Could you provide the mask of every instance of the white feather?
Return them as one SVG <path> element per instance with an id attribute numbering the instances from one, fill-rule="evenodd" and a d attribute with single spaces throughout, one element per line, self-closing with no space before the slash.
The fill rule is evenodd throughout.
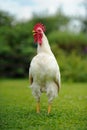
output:
<path id="1" fill-rule="evenodd" d="M 57 96 L 58 95 L 58 91 L 60 87 L 60 72 L 59 67 L 55 58 L 51 50 L 47 39 L 45 35 L 46 34 L 43 34 L 43 38 L 42 42 L 43 41 L 42 45 L 39 45 L 38 43 L 37 54 L 32 60 L 30 66 L 29 73 L 29 77 L 33 78 L 32 79 L 31 88 L 32 88 L 32 92 L 36 99 L 38 101 L 40 97 L 41 93 L 42 92 L 46 92 L 48 97 L 48 101 L 51 102 L 52 102 L 53 98 Z"/>

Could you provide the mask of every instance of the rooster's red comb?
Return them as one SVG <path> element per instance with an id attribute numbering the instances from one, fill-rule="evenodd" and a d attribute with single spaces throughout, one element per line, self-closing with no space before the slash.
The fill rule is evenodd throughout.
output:
<path id="1" fill-rule="evenodd" d="M 34 26 L 34 31 L 35 29 L 36 31 L 39 26 L 43 31 L 44 33 L 46 29 L 45 27 L 42 23 L 38 23 Z"/>

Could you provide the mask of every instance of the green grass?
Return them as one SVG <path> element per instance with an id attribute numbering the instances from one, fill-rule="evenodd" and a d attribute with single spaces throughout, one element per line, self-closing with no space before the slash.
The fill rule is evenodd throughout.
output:
<path id="1" fill-rule="evenodd" d="M 31 91 L 28 87 L 28 80 L 1 80 L 0 83 L 0 130 L 87 130 L 87 83 L 64 83 L 62 84 L 62 88 L 59 95 L 59 98 L 56 98 L 53 103 L 51 115 L 47 115 L 47 106 L 48 108 L 47 98 L 45 94 L 44 93 L 41 97 L 41 113 L 39 114 L 37 114 L 35 110 L 36 106 L 36 103 L 32 95 Z"/>

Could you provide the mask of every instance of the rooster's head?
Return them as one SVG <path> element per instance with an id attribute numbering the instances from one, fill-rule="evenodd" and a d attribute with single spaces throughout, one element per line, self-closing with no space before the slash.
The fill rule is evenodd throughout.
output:
<path id="1" fill-rule="evenodd" d="M 34 42 L 40 44 L 41 46 L 42 42 L 43 34 L 45 31 L 45 26 L 43 24 L 39 23 L 38 23 L 34 26 L 33 30 Z"/>

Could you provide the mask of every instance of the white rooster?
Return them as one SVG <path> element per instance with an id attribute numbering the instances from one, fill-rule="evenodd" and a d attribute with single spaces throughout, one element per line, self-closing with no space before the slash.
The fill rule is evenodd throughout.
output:
<path id="1" fill-rule="evenodd" d="M 52 102 L 54 98 L 55 97 L 57 96 L 60 88 L 60 72 L 59 67 L 55 58 L 53 54 L 49 45 L 49 43 L 47 39 L 47 38 L 44 33 L 45 31 L 45 26 L 43 25 L 44 24 L 38 23 L 34 26 L 33 32 L 34 40 L 34 42 L 38 44 L 37 51 L 37 55 L 32 59 L 29 70 L 29 79 L 32 90 L 32 93 L 36 99 L 37 103 L 37 107 L 36 110 L 38 114 L 40 111 L 40 97 L 42 92 L 46 92 L 46 93 L 48 97 L 48 114 L 50 113 L 51 109 Z"/>

